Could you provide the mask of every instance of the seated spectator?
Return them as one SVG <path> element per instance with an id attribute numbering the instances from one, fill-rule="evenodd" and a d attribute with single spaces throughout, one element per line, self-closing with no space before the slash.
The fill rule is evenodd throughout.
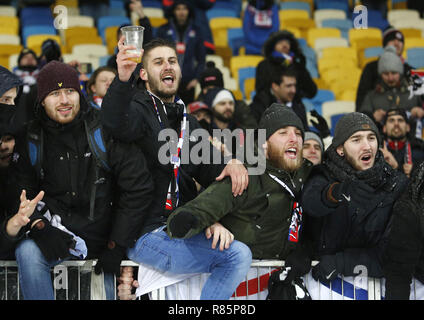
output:
<path id="1" fill-rule="evenodd" d="M 275 102 L 280 103 L 293 109 L 293 110 L 302 121 L 305 128 L 308 128 L 305 107 L 300 98 L 296 96 L 297 76 L 298 76 L 293 65 L 287 67 L 279 65 L 274 67 L 269 75 L 271 85 L 270 88 L 265 88 L 261 91 L 256 93 L 250 106 L 251 111 L 258 122 L 263 113 L 269 105 Z"/>
<path id="2" fill-rule="evenodd" d="M 407 80 L 404 76 L 404 65 L 392 46 L 388 46 L 378 61 L 378 73 L 380 77 L 375 89 L 369 92 L 366 96 L 359 110 L 360 112 L 365 113 L 381 126 L 382 122 L 387 111 L 393 108 L 399 108 L 410 112 L 412 118 L 421 119 L 424 115 L 424 110 L 422 107 L 422 102 L 420 96 L 413 95 L 410 99 L 410 93 L 408 89 L 409 84 Z"/>
<path id="3" fill-rule="evenodd" d="M 323 142 L 319 135 L 312 131 L 306 131 L 303 146 L 303 150 L 302 152 L 303 158 L 307 159 L 313 163 L 313 165 L 316 165 L 321 164 L 322 160 L 322 156 L 324 151 L 324 147 Z"/>
<path id="4" fill-rule="evenodd" d="M 306 212 L 312 217 L 320 218 L 322 225 L 320 231 L 314 242 L 314 259 L 320 260 L 318 264 L 313 267 L 312 274 L 314 279 L 326 283 L 333 280 L 340 274 L 346 276 L 354 276 L 356 272 L 356 266 L 361 265 L 367 268 L 367 276 L 372 277 L 383 277 L 381 259 L 385 243 L 386 228 L 390 218 L 393 204 L 405 189 L 408 180 L 405 175 L 393 169 L 387 164 L 378 148 L 380 139 L 377 127 L 369 117 L 361 113 L 354 112 L 343 116 L 337 123 L 332 144 L 325 152 L 323 158 L 323 165 L 315 166 L 303 189 L 302 203 Z"/>
<path id="5" fill-rule="evenodd" d="M 380 75 L 378 69 L 379 58 L 378 60 L 372 61 L 365 65 L 362 72 L 357 90 L 356 103 L 356 111 L 359 111 L 368 92 L 374 90 L 380 79 Z M 396 49 L 396 53 L 399 57 L 403 65 L 403 76 L 408 77 L 410 70 L 413 69 L 403 58 L 402 55 L 404 48 L 404 36 L 401 31 L 396 29 L 392 27 L 388 27 L 383 33 L 383 48 L 386 48 L 388 46 L 394 46 Z"/>
<path id="6" fill-rule="evenodd" d="M 207 54 L 215 54 L 215 46 L 213 40 L 212 34 L 209 23 L 204 23 L 208 20 L 206 12 L 214 6 L 216 0 L 187 0 L 187 2 L 191 4 L 192 8 L 194 8 L 194 23 L 196 27 L 200 32 L 203 39 L 203 44 L 205 48 Z M 162 0 L 162 4 L 165 11 L 165 17 L 168 17 L 172 15 L 172 10 L 175 0 Z"/>
<path id="7" fill-rule="evenodd" d="M 260 55 L 264 43 L 272 33 L 278 31 L 280 26 L 279 15 L 279 6 L 272 0 L 249 0 L 246 8 L 244 12 L 243 21 L 244 42 L 246 54 Z"/>
<path id="8" fill-rule="evenodd" d="M 203 45 L 203 39 L 200 31 L 194 23 L 194 10 L 190 2 L 186 0 L 175 0 L 173 5 L 170 10 L 168 22 L 157 29 L 157 37 L 176 42 L 178 61 L 182 68 L 182 78 L 178 93 L 178 96 L 187 104 L 193 102 L 195 97 L 195 88 L 198 83 L 198 79 L 205 66 L 206 49 Z"/>
<path id="9" fill-rule="evenodd" d="M 229 179 L 213 184 L 193 200 L 178 208 L 169 217 L 167 223 L 167 233 L 173 238 L 195 239 L 209 225 L 218 221 L 230 231 L 235 239 L 247 244 L 251 250 L 253 259 L 280 259 L 285 260 L 285 267 L 291 268 L 287 277 L 288 282 L 309 272 L 311 264 L 307 247 L 303 242 L 302 234 L 303 212 L 297 199 L 312 168 L 312 163 L 302 158 L 302 148 L 304 132 L 303 125 L 301 121 L 292 110 L 279 104 L 272 104 L 264 113 L 259 124 L 259 129 L 266 130 L 266 141 L 263 147 L 265 151 L 266 163 L 265 172 L 259 175 L 251 175 L 248 189 L 239 198 L 231 197 L 231 183 Z"/>
<path id="10" fill-rule="evenodd" d="M 142 2 L 141 0 L 132 0 L 125 5 L 128 9 L 128 13 L 129 17 L 133 11 L 138 15 L 139 19 L 138 21 L 139 25 L 144 27 L 143 38 L 143 47 L 147 43 L 153 38 L 152 32 L 152 27 L 149 19 L 144 13 Z M 117 69 L 116 56 L 118 49 L 119 48 L 115 48 L 115 54 L 111 55 L 107 62 L 107 66 L 112 68 Z M 117 42 L 121 38 L 122 34 L 120 29 L 125 26 L 127 26 L 130 24 L 124 24 L 118 27 L 117 34 Z"/>
<path id="11" fill-rule="evenodd" d="M 202 127 L 204 129 L 209 131 L 210 129 L 211 124 L 212 120 L 212 112 L 210 108 L 204 102 L 200 101 L 196 101 L 191 103 L 187 106 L 187 108 L 188 112 L 194 116 Z"/>
<path id="12" fill-rule="evenodd" d="M 18 65 L 14 68 L 13 73 L 20 77 L 24 84 L 23 89 L 23 94 L 28 94 L 30 91 L 30 87 L 36 84 L 36 79 L 39 71 L 38 66 L 38 59 L 35 52 L 32 49 L 24 48 L 20 53 L 18 57 Z"/>
<path id="13" fill-rule="evenodd" d="M 222 72 L 216 67 L 214 61 L 208 61 L 204 70 L 201 74 L 199 79 L 201 91 L 196 100 L 204 101 L 205 96 L 209 90 L 216 88 L 225 88 Z M 237 126 L 243 129 L 253 128 L 257 128 L 257 122 L 252 113 L 250 109 L 244 100 L 236 100 L 235 101 L 234 120 Z"/>
<path id="14" fill-rule="evenodd" d="M 258 92 L 264 89 L 269 88 L 271 84 L 269 76 L 276 64 L 284 65 L 285 66 L 294 65 L 298 76 L 297 87 L 297 95 L 301 97 L 312 98 L 317 94 L 317 87 L 306 67 L 306 59 L 294 35 L 289 31 L 283 30 L 272 33 L 263 45 L 263 54 L 265 59 L 259 63 L 256 69 L 256 75 L 255 90 Z"/>
<path id="15" fill-rule="evenodd" d="M 25 236 L 17 244 L 15 252 L 22 291 L 24 299 L 35 299 L 50 300 L 55 299 L 50 271 L 52 267 L 68 259 L 98 259 L 95 269 L 96 273 L 104 272 L 106 295 L 107 299 L 114 299 L 113 274 L 119 275 L 121 261 L 126 258 L 126 249 L 133 246 L 141 231 L 141 226 L 147 214 L 146 208 L 150 205 L 152 199 L 153 185 L 144 156 L 137 146 L 112 140 L 101 127 L 97 109 L 89 107 L 81 91 L 76 70 L 69 65 L 56 61 L 52 61 L 41 69 L 38 77 L 37 118 L 26 127 L 27 132 L 17 139 L 16 147 L 20 157 L 13 167 L 16 177 L 18 190 L 26 190 L 27 197 L 34 198 L 42 189 L 45 193 L 44 204 L 40 203 L 25 229 Z"/>
<path id="16" fill-rule="evenodd" d="M 86 89 L 88 94 L 89 102 L 92 106 L 98 109 L 100 108 L 104 97 L 110 85 L 114 79 L 117 73 L 116 69 L 111 68 L 106 66 L 100 67 L 94 71 L 94 72 L 91 76 L 86 85 Z"/>
<path id="17" fill-rule="evenodd" d="M 388 157 L 389 163 L 393 168 L 404 172 L 406 176 L 410 177 L 411 172 L 414 166 L 424 160 L 424 145 L 423 141 L 413 136 L 410 136 L 410 127 L 407 115 L 405 111 L 401 109 L 392 109 L 387 112 L 384 120 L 383 131 L 385 139 L 383 142 L 384 149 L 383 153 L 390 152 L 394 157 Z"/>
<path id="18" fill-rule="evenodd" d="M 383 266 L 385 281 L 385 300 L 407 300 L 410 298 L 412 277 L 416 278 L 419 282 L 424 283 L 423 237 L 423 222 L 424 178 L 424 162 L 422 162 L 413 170 L 408 188 L 394 204 L 392 218 L 388 228 L 389 232 L 383 260 Z"/>

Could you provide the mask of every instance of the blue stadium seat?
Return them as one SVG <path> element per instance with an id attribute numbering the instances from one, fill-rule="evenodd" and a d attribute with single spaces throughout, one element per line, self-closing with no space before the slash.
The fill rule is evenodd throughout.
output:
<path id="1" fill-rule="evenodd" d="M 242 28 L 228 28 L 227 31 L 228 46 L 230 47 L 232 51 L 232 55 L 235 56 L 239 54 L 239 51 L 240 47 L 244 46 L 244 34 Z"/>
<path id="2" fill-rule="evenodd" d="M 57 34 L 56 30 L 53 26 L 37 25 L 32 25 L 30 26 L 26 26 L 22 28 L 22 35 L 23 43 L 26 47 L 26 41 L 28 36 L 39 34 L 48 34 L 55 35 Z"/>
<path id="3" fill-rule="evenodd" d="M 409 64 L 415 68 L 423 68 L 424 66 L 424 48 L 411 48 L 407 50 L 407 60 L 408 64 Z"/>
<path id="4" fill-rule="evenodd" d="M 324 0 L 319 0 L 321 1 L 316 1 L 316 10 L 325 9 L 337 9 L 345 11 L 347 16 L 350 16 L 350 13 L 348 0 L 328 0 L 330 1 Z"/>
<path id="5" fill-rule="evenodd" d="M 123 8 L 113 7 L 109 7 L 108 10 L 108 15 L 111 16 L 121 16 L 126 17 L 127 15 L 126 10 Z"/>
<path id="6" fill-rule="evenodd" d="M 304 10 L 308 12 L 309 16 L 311 16 L 311 11 L 309 3 L 305 2 L 301 2 L 292 1 L 288 2 L 281 2 L 280 5 L 280 10 L 292 10 L 290 9 Z"/>
<path id="7" fill-rule="evenodd" d="M 384 51 L 382 47 L 369 47 L 364 50 L 364 54 L 365 58 L 377 57 L 378 56 L 384 52 L 382 51 Z"/>
<path id="8" fill-rule="evenodd" d="M 322 21 L 322 27 L 335 28 L 339 29 L 341 31 L 342 37 L 346 39 L 347 40 L 349 40 L 349 36 L 348 34 L 350 29 L 353 28 L 353 24 L 351 20 L 347 19 L 326 19 Z"/>
<path id="9" fill-rule="evenodd" d="M 123 24 L 131 24 L 131 20 L 127 17 L 117 16 L 103 16 L 98 19 L 97 24 L 98 31 L 100 36 L 104 39 L 104 40 L 106 44 L 105 33 L 105 29 L 110 26 L 119 26 Z"/>
<path id="10" fill-rule="evenodd" d="M 314 109 L 320 114 L 322 114 L 322 104 L 325 102 L 329 101 L 333 101 L 335 100 L 335 96 L 333 92 L 329 90 L 318 89 L 316 96 L 310 99 L 304 98 L 302 100 L 303 104 L 304 103 L 307 110 L 305 111 L 311 111 L 309 110 Z M 311 76 L 313 77 L 312 73 Z"/>
<path id="11" fill-rule="evenodd" d="M 158 0 L 143 0 L 142 3 L 143 3 L 143 7 L 162 8 L 162 1 Z"/>
<path id="12" fill-rule="evenodd" d="M 21 21 L 31 17 L 48 18 L 52 18 L 53 16 L 50 8 L 49 7 L 39 6 L 28 6 L 30 7 L 25 7 L 21 9 L 20 16 Z"/>
<path id="13" fill-rule="evenodd" d="M 109 8 L 113 8 L 124 9 L 124 1 L 122 0 L 110 0 L 109 3 Z M 144 6 L 144 2 L 143 0 L 143 4 Z"/>
<path id="14" fill-rule="evenodd" d="M 213 8 L 209 10 L 206 13 L 208 20 L 209 20 L 216 17 L 240 17 L 240 13 L 235 11 L 236 10 L 222 9 L 217 9 Z"/>
<path id="15" fill-rule="evenodd" d="M 338 113 L 340 114 L 335 114 L 330 117 L 331 121 L 331 125 L 330 132 L 332 136 L 334 136 L 334 132 L 336 125 L 340 118 L 344 116 L 347 113 Z"/>
<path id="16" fill-rule="evenodd" d="M 256 67 L 246 67 L 242 68 L 240 68 L 239 67 L 238 72 L 239 89 L 243 94 L 245 98 L 246 96 L 244 88 L 244 83 L 245 79 L 250 78 L 255 78 L 256 76 Z"/>

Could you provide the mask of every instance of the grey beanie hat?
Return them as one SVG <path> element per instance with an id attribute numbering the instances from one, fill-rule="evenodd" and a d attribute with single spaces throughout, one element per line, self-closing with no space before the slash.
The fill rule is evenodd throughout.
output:
<path id="1" fill-rule="evenodd" d="M 401 74 L 402 75 L 404 71 L 404 66 L 399 56 L 397 55 L 396 50 L 393 46 L 387 46 L 384 50 L 384 51 L 380 56 L 379 60 L 378 61 L 378 74 L 380 75 L 384 72 L 397 72 Z"/>
<path id="2" fill-rule="evenodd" d="M 320 145 L 321 151 L 322 153 L 324 150 L 323 142 L 322 140 L 319 136 L 319 135 L 314 132 L 310 131 L 306 131 L 305 133 L 304 142 L 309 141 L 307 140 L 312 140 L 316 141 Z"/>
<path id="3" fill-rule="evenodd" d="M 356 132 L 359 131 L 371 130 L 375 133 L 379 143 L 380 139 L 378 128 L 372 119 L 366 115 L 362 113 L 358 112 L 353 112 L 345 115 L 337 122 L 334 133 L 334 137 L 331 144 L 335 147 L 342 145 L 346 140 Z"/>
<path id="4" fill-rule="evenodd" d="M 290 108 L 277 103 L 273 103 L 272 105 L 265 110 L 260 120 L 259 125 L 259 129 L 266 129 L 266 141 L 276 131 L 282 128 L 289 126 L 293 126 L 301 130 L 303 139 L 304 135 L 304 130 L 303 123 L 293 110 Z"/>

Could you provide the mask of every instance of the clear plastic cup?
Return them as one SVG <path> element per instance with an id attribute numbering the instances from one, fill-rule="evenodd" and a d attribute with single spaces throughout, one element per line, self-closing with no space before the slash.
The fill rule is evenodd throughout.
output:
<path id="1" fill-rule="evenodd" d="M 134 58 L 129 58 L 129 60 L 131 60 L 137 63 L 141 63 L 141 48 L 142 50 L 144 31 L 144 27 L 140 26 L 125 26 L 120 29 L 122 33 L 125 37 L 125 45 L 131 45 L 136 47 L 136 49 L 127 50 L 127 53 L 132 54 L 138 54 L 139 56 L 140 57 Z"/>

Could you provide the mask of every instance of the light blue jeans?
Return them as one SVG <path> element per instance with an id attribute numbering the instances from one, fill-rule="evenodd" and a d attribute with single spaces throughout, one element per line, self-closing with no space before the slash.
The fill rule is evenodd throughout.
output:
<path id="1" fill-rule="evenodd" d="M 18 270 L 20 285 L 24 299 L 27 300 L 54 300 L 54 291 L 51 276 L 51 268 L 63 262 L 65 260 L 47 261 L 35 242 L 31 239 L 25 239 L 18 244 L 15 251 L 16 261 L 18 265 Z M 114 285 L 114 279 L 113 274 L 104 274 L 106 297 L 107 300 L 115 300 Z"/>
<path id="2" fill-rule="evenodd" d="M 166 271 L 177 274 L 198 273 L 211 273 L 202 290 L 200 299 L 207 300 L 226 300 L 230 298 L 238 286 L 245 278 L 251 265 L 252 257 L 250 249 L 243 243 L 235 240 L 231 244 L 229 249 L 219 250 L 219 242 L 216 249 L 212 249 L 212 239 L 207 239 L 203 232 L 197 235 L 188 239 L 171 239 L 162 228 L 145 234 L 139 238 L 134 247 L 128 249 L 128 258 L 138 263 L 144 263 L 164 272 Z"/>

